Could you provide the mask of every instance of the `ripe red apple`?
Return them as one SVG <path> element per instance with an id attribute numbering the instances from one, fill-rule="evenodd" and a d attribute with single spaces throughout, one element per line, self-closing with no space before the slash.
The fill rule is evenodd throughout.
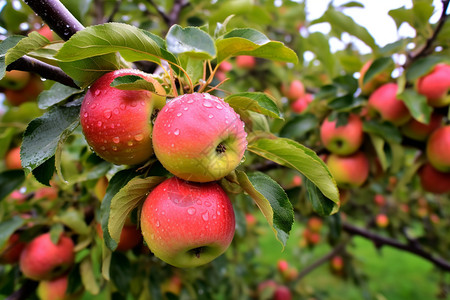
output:
<path id="1" fill-rule="evenodd" d="M 228 61 L 224 61 L 222 62 L 221 62 L 219 66 L 219 70 L 225 73 L 231 71 L 233 68 L 232 64 Z"/>
<path id="2" fill-rule="evenodd" d="M 5 165 L 7 169 L 20 169 L 22 168 L 21 164 L 20 153 L 20 147 L 14 147 L 7 152 L 5 156 Z"/>
<path id="3" fill-rule="evenodd" d="M 290 290 L 287 286 L 282 285 L 278 285 L 275 290 L 274 294 L 273 295 L 273 300 L 291 300 L 292 298 L 292 294 Z"/>
<path id="4" fill-rule="evenodd" d="M 327 149 L 333 153 L 340 155 L 349 155 L 353 153 L 359 149 L 363 141 L 363 124 L 360 118 L 356 115 L 353 114 L 349 116 L 347 124 L 342 126 L 337 126 L 337 120 L 329 121 L 327 117 L 323 122 L 320 129 L 320 136 L 323 144 Z"/>
<path id="5" fill-rule="evenodd" d="M 302 177 L 299 175 L 294 175 L 293 180 L 292 178 L 292 183 L 291 183 L 293 187 L 297 187 L 302 185 Z"/>
<path id="6" fill-rule="evenodd" d="M 250 213 L 247 213 L 245 216 L 247 227 L 247 229 L 251 229 L 252 228 L 256 225 L 258 221 L 254 215 Z"/>
<path id="7" fill-rule="evenodd" d="M 381 85 L 386 83 L 389 81 L 390 77 L 390 72 L 386 71 L 380 73 L 375 76 L 370 80 L 364 84 L 363 83 L 364 77 L 366 73 L 372 64 L 374 60 L 368 60 L 363 66 L 360 71 L 360 76 L 358 79 L 359 86 L 361 90 L 362 94 L 367 95 L 371 93 L 377 88 Z"/>
<path id="8" fill-rule="evenodd" d="M 116 250 L 121 252 L 125 252 L 132 249 L 138 245 L 141 244 L 143 239 L 141 231 L 137 228 L 136 224 L 131 224 L 131 222 L 128 223 L 126 222 L 122 229 L 119 242 L 117 246 Z M 96 227 L 98 235 L 103 239 L 103 232 L 101 226 L 101 224 L 97 223 Z"/>
<path id="9" fill-rule="evenodd" d="M 56 41 L 54 40 L 59 40 L 60 38 L 55 32 L 51 30 L 49 26 L 45 24 L 45 25 L 41 27 L 41 28 L 37 30 L 37 32 L 45 37 L 51 42 Z"/>
<path id="10" fill-rule="evenodd" d="M 28 83 L 30 79 L 30 73 L 28 72 L 21 71 L 15 70 L 11 70 L 13 71 L 8 71 L 6 72 L 4 77 L 0 80 L 0 87 L 3 88 L 13 90 L 20 90 L 24 88 Z"/>
<path id="11" fill-rule="evenodd" d="M 381 213 L 381 214 L 376 215 L 376 217 L 375 222 L 378 227 L 382 228 L 386 228 L 389 224 L 389 219 L 387 215 Z"/>
<path id="12" fill-rule="evenodd" d="M 436 113 L 432 113 L 429 124 L 424 124 L 412 118 L 409 122 L 402 126 L 402 133 L 406 136 L 412 139 L 420 141 L 425 141 L 430 135 L 433 131 L 441 126 L 443 117 L 442 115 Z"/>
<path id="13" fill-rule="evenodd" d="M 156 156 L 164 167 L 173 174 L 183 179 L 198 182 L 205 182 L 218 180 L 227 175 L 237 167 L 243 157 L 247 144 L 246 138 L 247 134 L 244 129 L 244 124 L 237 113 L 225 102 L 220 98 L 204 93 L 195 93 L 180 96 L 172 100 L 159 113 L 154 123 L 153 136 L 153 145 Z"/>
<path id="14" fill-rule="evenodd" d="M 51 240 L 49 233 L 39 235 L 35 238 L 26 246 L 21 255 L 19 265 L 20 263 L 20 269 L 25 277 L 35 280 L 45 280 L 54 278 L 68 269 L 74 262 L 74 244 L 70 238 L 62 235 L 56 245 Z"/>
<path id="15" fill-rule="evenodd" d="M 18 106 L 22 104 L 22 103 L 35 101 L 44 88 L 44 85 L 40 77 L 33 75 L 22 89 L 18 90 L 14 90 L 10 89 L 5 90 L 5 97 L 8 103 L 13 106 Z"/>
<path id="16" fill-rule="evenodd" d="M 255 57 L 246 55 L 241 55 L 236 57 L 236 64 L 239 68 L 246 69 L 252 69 L 254 68 L 256 64 L 256 60 Z"/>
<path id="17" fill-rule="evenodd" d="M 441 194 L 450 192 L 450 173 L 441 172 L 432 167 L 430 163 L 426 163 L 419 171 L 419 176 L 422 188 L 426 191 L 437 194 Z"/>
<path id="18" fill-rule="evenodd" d="M 37 294 L 40 300 L 71 300 L 80 299 L 79 295 L 67 294 L 66 293 L 68 285 L 68 276 L 67 274 L 51 280 L 44 280 L 39 283 L 37 290 Z"/>
<path id="19" fill-rule="evenodd" d="M 144 238 L 151 251 L 162 260 L 176 267 L 186 268 L 206 264 L 225 252 L 233 239 L 235 228 L 235 218 L 232 205 L 227 195 L 217 183 L 189 183 L 173 176 L 159 185 L 150 193 L 143 205 L 141 216 L 141 227 Z"/>
<path id="20" fill-rule="evenodd" d="M 150 75 L 138 70 L 130 69 L 123 69 L 108 73 L 97 79 L 87 92 L 82 104 L 80 114 L 81 124 L 84 135 L 88 143 L 97 154 L 104 159 L 115 164 L 121 164 L 132 165 L 142 163 L 149 159 L 153 154 L 151 137 L 152 131 L 151 117 L 153 109 L 159 96 L 145 90 L 121 90 L 110 86 L 111 82 L 118 77 L 126 75 L 136 75 L 152 83 L 159 94 L 165 94 L 164 90 L 157 80 Z"/>
<path id="21" fill-rule="evenodd" d="M 382 207 L 386 205 L 386 200 L 384 196 L 385 195 L 380 194 L 376 194 L 374 197 L 374 202 L 377 206 Z"/>
<path id="22" fill-rule="evenodd" d="M 344 266 L 344 261 L 342 256 L 337 255 L 337 256 L 332 257 L 330 261 L 330 267 L 332 272 L 336 274 L 341 274 L 343 270 Z"/>
<path id="23" fill-rule="evenodd" d="M 335 154 L 332 154 L 328 157 L 327 162 L 328 167 L 336 182 L 339 186 L 344 187 L 348 186 L 353 187 L 358 187 L 362 185 L 367 179 L 369 174 L 369 162 L 365 154 L 359 151 L 349 156 L 339 156 Z"/>
<path id="24" fill-rule="evenodd" d="M 308 228 L 305 228 L 303 232 L 303 237 L 307 246 L 314 246 L 318 244 L 320 242 L 321 238 L 320 234 L 318 232 L 314 232 Z"/>
<path id="25" fill-rule="evenodd" d="M 430 106 L 437 107 L 441 107 L 446 106 L 450 104 L 450 97 L 449 93 L 450 87 L 450 64 L 437 64 L 431 72 L 424 76 L 418 79 L 416 86 L 418 93 L 419 93 L 427 97 L 427 101 Z"/>
<path id="26" fill-rule="evenodd" d="M 289 84 L 289 86 L 283 85 L 282 86 L 281 91 L 282 89 L 282 94 L 286 97 L 291 101 L 294 101 L 305 96 L 305 88 L 303 84 L 300 80 L 296 79 Z"/>
<path id="27" fill-rule="evenodd" d="M 282 274 L 288 270 L 289 268 L 289 263 L 285 260 L 279 260 L 277 263 L 277 267 L 278 271 Z"/>
<path id="28" fill-rule="evenodd" d="M 428 139 L 426 149 L 426 153 L 428 160 L 434 168 L 442 172 L 450 172 L 450 157 L 449 153 L 450 145 L 450 124 L 439 128 L 434 131 Z"/>
<path id="29" fill-rule="evenodd" d="M 411 117 L 410 113 L 408 109 L 402 100 L 398 99 L 396 95 L 398 90 L 398 85 L 395 83 L 388 83 L 383 85 L 377 89 L 370 95 L 368 103 L 369 113 L 373 115 L 374 112 L 379 114 L 383 120 L 389 121 L 398 126 L 405 124 Z"/>
<path id="30" fill-rule="evenodd" d="M 291 107 L 292 111 L 293 111 L 300 114 L 301 113 L 306 110 L 308 106 L 313 100 L 313 98 L 311 94 L 306 93 L 303 97 L 299 98 L 298 99 L 291 103 Z"/>
<path id="31" fill-rule="evenodd" d="M 15 233 L 10 236 L 8 240 L 3 247 L 0 248 L 0 264 L 14 264 L 18 262 L 21 254 L 26 245 L 24 242 L 20 241 L 20 237 L 18 233 Z"/>

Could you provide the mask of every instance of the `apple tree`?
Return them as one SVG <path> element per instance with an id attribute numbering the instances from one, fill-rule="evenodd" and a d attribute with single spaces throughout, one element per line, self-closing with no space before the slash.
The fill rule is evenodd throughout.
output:
<path id="1" fill-rule="evenodd" d="M 430 1 L 413 1 L 412 6 L 390 10 L 389 14 L 399 29 L 406 22 L 416 33 L 380 48 L 368 30 L 346 15 L 346 9 L 360 9 L 364 6 L 355 0 L 339 6 L 331 3 L 319 19 L 310 20 L 304 1 L 203 1 L 199 0 L 145 1 L 6 0 L 0 11 L 0 25 L 4 30 L 0 45 L 0 87 L 5 99 L 0 118 L 0 254 L 0 294 L 13 299 L 297 299 L 323 298 L 323 291 L 305 288 L 302 279 L 327 262 L 333 275 L 361 284 L 367 280 L 351 249 L 354 236 L 371 240 L 376 248 L 391 247 L 413 254 L 431 262 L 442 279 L 437 283 L 444 298 L 448 289 L 449 254 L 450 128 L 448 124 L 450 78 L 448 0 L 435 8 Z M 291 242 L 298 243 L 296 257 L 304 262 L 299 270 L 283 259 L 276 264 L 263 264 L 252 258 L 265 252 L 281 251 Z M 257 242 L 270 231 L 281 250 L 261 248 Z M 308 260 L 319 245 L 327 243 L 329 251 L 315 261 Z M 326 23 L 332 29 L 327 33 L 313 31 L 314 25 Z M 342 50 L 331 51 L 331 40 L 342 43 Z M 441 12 L 438 22 L 429 21 L 435 10 Z M 365 55 L 360 45 L 371 51 Z"/>

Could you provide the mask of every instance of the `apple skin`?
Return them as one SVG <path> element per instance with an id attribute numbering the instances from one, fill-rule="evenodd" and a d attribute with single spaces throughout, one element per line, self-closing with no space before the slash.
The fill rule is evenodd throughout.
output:
<path id="1" fill-rule="evenodd" d="M 151 138 L 152 130 L 151 117 L 154 105 L 158 96 L 146 90 L 121 90 L 110 86 L 111 82 L 118 77 L 126 75 L 135 75 L 153 83 L 158 94 L 164 94 L 164 88 L 150 75 L 138 70 L 130 69 L 123 69 L 107 73 L 97 79 L 87 92 L 82 103 L 80 114 L 81 124 L 86 141 L 98 155 L 107 161 L 120 165 L 133 165 L 145 162 L 153 155 L 152 142 Z"/>
<path id="2" fill-rule="evenodd" d="M 255 57 L 246 55 L 241 55 L 236 57 L 236 66 L 240 68 L 249 70 L 254 68 L 256 64 L 256 60 Z"/>
<path id="3" fill-rule="evenodd" d="M 23 71 L 13 70 L 12 71 L 8 71 L 6 72 L 4 77 L 0 80 L 0 87 L 3 88 L 11 90 L 20 90 L 24 88 L 28 83 L 30 79 L 30 74 L 31 73 Z"/>
<path id="4" fill-rule="evenodd" d="M 389 218 L 384 214 L 377 214 L 375 220 L 376 225 L 380 228 L 386 228 L 389 224 Z"/>
<path id="5" fill-rule="evenodd" d="M 116 251 L 125 252 L 132 249 L 138 245 L 141 244 L 143 239 L 141 231 L 137 229 L 137 226 L 130 223 L 128 225 L 126 222 L 122 229 L 119 242 L 117 246 Z M 103 239 L 103 232 L 100 223 L 97 223 L 96 227 L 98 235 Z"/>
<path id="6" fill-rule="evenodd" d="M 232 241 L 235 230 L 235 217 L 232 205 L 228 197 L 221 187 L 216 182 L 206 183 L 197 183 L 187 182 L 175 177 L 166 180 L 155 188 L 146 199 L 143 206 L 141 216 L 141 230 L 147 244 L 154 255 L 167 263 L 176 267 L 183 268 L 199 266 L 208 263 L 226 251 Z"/>
<path id="7" fill-rule="evenodd" d="M 355 152 L 359 149 L 362 144 L 364 135 L 363 132 L 363 124 L 360 118 L 356 115 L 353 114 L 349 116 L 347 124 L 342 126 L 336 127 L 337 120 L 329 121 L 327 117 L 323 122 L 320 129 L 320 136 L 323 144 L 327 149 L 333 153 L 340 155 L 349 155 Z"/>
<path id="8" fill-rule="evenodd" d="M 339 156 L 335 154 L 330 155 L 327 160 L 327 164 L 330 171 L 336 181 L 337 185 L 341 187 L 358 187 L 362 185 L 367 180 L 369 173 L 369 162 L 365 154 L 359 151 L 349 156 Z"/>
<path id="9" fill-rule="evenodd" d="M 241 161 L 247 146 L 246 135 L 244 125 L 239 116 L 229 105 L 220 98 L 204 93 L 195 93 L 180 96 L 172 100 L 159 113 L 155 121 L 153 131 L 153 148 L 158 159 L 165 168 L 176 176 L 186 180 L 198 182 L 206 182 L 218 180 L 227 175 L 237 167 Z"/>
<path id="10" fill-rule="evenodd" d="M 442 115 L 436 113 L 432 113 L 429 124 L 424 124 L 414 119 L 412 119 L 401 128 L 403 135 L 409 138 L 419 141 L 425 141 L 429 137 L 432 132 L 441 126 L 443 117 Z"/>
<path id="11" fill-rule="evenodd" d="M 396 98 L 396 94 L 398 90 L 398 85 L 395 83 L 388 83 L 381 86 L 372 93 L 369 98 L 368 103 L 369 110 L 369 114 L 379 113 L 382 119 L 390 122 L 397 126 L 402 125 L 409 121 L 411 117 L 410 113 L 408 109 L 402 100 Z"/>
<path id="12" fill-rule="evenodd" d="M 443 126 L 437 129 L 432 133 L 427 142 L 426 149 L 426 153 L 428 160 L 434 168 L 442 172 L 450 172 L 450 157 L 449 153 L 450 145 L 450 125 L 446 125 L 448 126 Z"/>
<path id="13" fill-rule="evenodd" d="M 50 28 L 46 23 L 45 25 L 41 27 L 41 28 L 37 30 L 37 32 L 45 37 L 51 42 L 55 41 L 56 40 L 60 40 L 60 37 L 53 31 Z"/>
<path id="14" fill-rule="evenodd" d="M 39 299 L 44 300 L 75 300 L 80 298 L 80 295 L 72 295 L 66 294 L 67 289 L 68 285 L 68 274 L 61 276 L 51 280 L 46 280 L 40 281 L 37 290 L 37 294 Z"/>
<path id="15" fill-rule="evenodd" d="M 69 237 L 61 236 L 56 246 L 51 240 L 49 232 L 38 236 L 31 241 L 25 248 L 21 254 L 19 263 L 20 269 L 25 277 L 35 280 L 46 280 L 54 278 L 61 274 L 74 264 L 74 243 Z"/>
<path id="16" fill-rule="evenodd" d="M 272 299 L 275 300 L 291 300 L 292 298 L 292 294 L 290 290 L 287 286 L 282 285 L 278 285 L 276 288 Z"/>
<path id="17" fill-rule="evenodd" d="M 437 64 L 431 72 L 424 76 L 418 79 L 416 86 L 417 92 L 427 97 L 427 101 L 430 106 L 437 107 L 441 107 L 446 106 L 450 104 L 450 97 L 449 93 L 450 87 L 450 65 L 446 64 Z"/>
<path id="18" fill-rule="evenodd" d="M 442 194 L 450 192 L 450 173 L 441 172 L 432 167 L 432 165 L 428 163 L 424 164 L 419 171 L 419 176 L 422 188 L 426 191 L 436 194 Z"/>
<path id="19" fill-rule="evenodd" d="M 373 60 L 368 60 L 362 67 L 360 71 L 360 76 L 358 79 L 359 86 L 363 95 L 368 95 L 371 93 L 377 88 L 383 84 L 387 83 L 389 81 L 390 77 L 390 73 L 385 71 L 380 73 L 364 84 L 363 83 L 364 77 L 366 73 L 370 67 L 373 62 Z"/>
<path id="20" fill-rule="evenodd" d="M 14 147 L 7 152 L 5 156 L 5 165 L 7 169 L 22 169 L 20 155 L 20 147 Z"/>
<path id="21" fill-rule="evenodd" d="M 313 98 L 311 94 L 305 94 L 303 97 L 299 98 L 293 102 L 291 103 L 291 107 L 292 111 L 300 114 L 301 113 L 305 111 L 310 103 L 313 101 Z"/>
<path id="22" fill-rule="evenodd" d="M 300 80 L 296 79 L 289 84 L 289 86 L 283 85 L 282 88 L 282 94 L 291 101 L 294 101 L 305 96 L 305 88 L 303 84 Z"/>
<path id="23" fill-rule="evenodd" d="M 14 264 L 18 262 L 19 262 L 20 256 L 22 252 L 26 245 L 27 244 L 21 241 L 20 242 L 20 237 L 18 233 L 13 233 L 9 238 L 5 245 L 1 248 L 0 249 L 0 264 Z"/>
<path id="24" fill-rule="evenodd" d="M 32 102 L 36 100 L 39 95 L 44 89 L 44 85 L 40 77 L 32 75 L 28 82 L 22 89 L 18 90 L 7 89 L 4 93 L 7 101 L 10 105 L 14 106 L 18 106 L 26 102 Z"/>

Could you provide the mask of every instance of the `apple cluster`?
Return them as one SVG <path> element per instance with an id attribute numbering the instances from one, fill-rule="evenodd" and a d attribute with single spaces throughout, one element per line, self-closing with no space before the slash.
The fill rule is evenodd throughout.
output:
<path id="1" fill-rule="evenodd" d="M 43 91 L 44 87 L 43 83 L 40 77 L 34 74 L 27 72 L 15 70 L 7 71 L 4 77 L 0 81 L 0 92 L 4 93 L 6 99 L 9 104 L 13 106 L 18 106 L 23 103 L 28 102 L 35 101 L 40 93 Z"/>
<path id="2" fill-rule="evenodd" d="M 150 75 L 137 70 L 125 69 L 108 73 L 99 78 L 89 89 L 82 104 L 80 115 L 83 132 L 88 144 L 102 158 L 115 164 L 135 165 L 144 163 L 154 155 L 165 168 L 175 176 L 166 180 L 151 191 L 144 203 L 141 215 L 141 229 L 145 241 L 154 255 L 177 267 L 191 267 L 207 263 L 224 252 L 233 239 L 235 226 L 234 211 L 228 196 L 217 182 L 231 172 L 240 164 L 247 146 L 244 124 L 237 113 L 222 99 L 206 93 L 187 94 L 174 98 L 166 104 L 164 89 L 158 81 Z M 123 90 L 110 86 L 114 79 L 126 75 L 136 75 L 152 83 L 155 88 L 156 94 L 143 90 Z"/>

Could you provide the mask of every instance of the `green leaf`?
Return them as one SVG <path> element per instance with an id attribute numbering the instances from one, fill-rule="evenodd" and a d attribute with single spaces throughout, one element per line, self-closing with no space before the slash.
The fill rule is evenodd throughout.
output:
<path id="1" fill-rule="evenodd" d="M 13 48 L 23 39 L 27 37 L 17 35 L 13 35 L 8 37 L 4 40 L 0 42 L 0 79 L 1 79 L 5 76 L 6 68 L 7 64 L 5 63 L 6 59 L 6 55 L 9 49 Z"/>
<path id="2" fill-rule="evenodd" d="M 2 200 L 13 191 L 19 187 L 24 181 L 25 179 L 25 175 L 23 170 L 8 170 L 0 173 L 0 201 Z"/>
<path id="3" fill-rule="evenodd" d="M 106 257 L 107 259 L 109 249 L 114 250 L 117 246 L 117 242 L 112 239 L 109 231 L 108 226 L 110 214 L 110 210 L 112 199 L 120 190 L 123 187 L 127 184 L 130 180 L 139 175 L 135 169 L 126 169 L 118 172 L 113 176 L 109 182 L 106 192 L 105 196 L 102 201 L 100 210 L 101 214 L 101 226 L 102 228 L 104 241 L 108 249 L 104 250 L 104 261 Z"/>
<path id="4" fill-rule="evenodd" d="M 274 100 L 268 95 L 264 93 L 254 92 L 245 92 L 241 93 L 237 93 L 226 97 L 224 101 L 228 103 L 233 109 L 238 110 L 248 111 L 248 110 L 262 114 L 271 117 L 278 119 L 283 119 L 279 110 Z"/>
<path id="5" fill-rule="evenodd" d="M 85 235 L 89 233 L 90 230 L 88 225 L 86 224 L 84 220 L 84 216 L 78 211 L 72 208 L 69 208 L 69 209 L 65 211 L 61 214 L 55 217 L 55 221 L 59 222 L 63 224 L 68 227 L 76 233 L 81 235 Z"/>
<path id="6" fill-rule="evenodd" d="M 44 91 L 39 95 L 38 100 L 38 105 L 40 109 L 46 109 L 54 105 L 66 100 L 72 96 L 83 92 L 83 90 L 78 89 L 67 86 L 57 82 L 52 85 L 50 89 Z"/>
<path id="7" fill-rule="evenodd" d="M 397 98 L 403 100 L 404 104 L 405 103 L 414 119 L 415 119 L 419 122 L 426 124 L 429 124 L 431 116 L 433 109 L 427 103 L 427 98 L 419 93 L 412 89 L 405 89 L 401 94 L 397 95 Z"/>
<path id="8" fill-rule="evenodd" d="M 339 210 L 339 205 L 326 197 L 323 194 L 310 180 L 306 178 L 305 181 L 305 185 L 307 192 L 309 201 L 311 202 L 314 211 L 321 216 L 327 216 L 335 213 Z"/>
<path id="9" fill-rule="evenodd" d="M 118 89 L 125 90 L 147 90 L 155 93 L 155 89 L 154 84 L 146 80 L 139 76 L 135 75 L 125 75 L 116 78 L 111 82 L 110 86 Z"/>
<path id="10" fill-rule="evenodd" d="M 300 172 L 313 182 L 326 197 L 339 204 L 339 193 L 334 179 L 324 162 L 320 159 L 314 151 L 292 140 L 284 138 L 268 139 L 264 138 L 251 142 L 248 146 L 248 150 L 260 156 L 284 166 L 292 168 Z"/>
<path id="11" fill-rule="evenodd" d="M 127 295 L 133 275 L 133 272 L 131 264 L 129 260 L 125 254 L 118 252 L 113 252 L 112 256 L 110 268 L 110 278 L 122 295 Z"/>
<path id="12" fill-rule="evenodd" d="M 91 294 L 93 295 L 97 295 L 100 291 L 100 287 L 94 274 L 93 265 L 91 258 L 88 255 L 80 264 L 80 270 L 81 280 L 85 289 Z"/>
<path id="13" fill-rule="evenodd" d="M 298 58 L 295 52 L 287 47 L 282 42 L 271 41 L 263 34 L 256 30 L 248 28 L 249 29 L 235 29 L 229 32 L 222 37 L 216 40 L 217 56 L 217 62 L 218 64 L 231 57 L 241 55 L 249 55 L 274 60 L 294 63 L 298 63 Z"/>
<path id="14" fill-rule="evenodd" d="M 445 62 L 446 63 L 450 63 L 450 58 L 445 56 L 429 56 L 418 59 L 410 65 L 406 71 L 406 79 L 411 82 L 412 82 L 425 75 L 432 71 L 434 67 L 436 64 Z"/>
<path id="15" fill-rule="evenodd" d="M 58 244 L 61 237 L 64 232 L 64 227 L 63 225 L 59 223 L 56 223 L 52 225 L 50 229 L 50 236 L 52 243 L 56 245 Z"/>
<path id="16" fill-rule="evenodd" d="M 108 225 L 108 229 L 111 237 L 117 244 L 120 240 L 121 232 L 127 218 L 133 209 L 137 207 L 145 198 L 151 190 L 165 179 L 165 177 L 151 177 L 143 178 L 135 177 L 129 181 L 126 185 L 122 187 L 118 193 L 114 195 L 111 201 L 109 220 Z"/>
<path id="17" fill-rule="evenodd" d="M 387 156 L 385 150 L 385 140 L 378 135 L 376 134 L 369 134 L 372 144 L 374 148 L 383 171 L 386 171 L 390 166 L 390 161 Z"/>
<path id="18" fill-rule="evenodd" d="M 388 70 L 394 66 L 394 63 L 391 57 L 381 57 L 373 61 L 366 73 L 364 74 L 363 83 L 364 84 L 368 83 L 371 80 L 376 76 L 381 73 Z"/>
<path id="19" fill-rule="evenodd" d="M 280 136 L 282 137 L 294 139 L 303 139 L 307 133 L 319 127 L 319 121 L 315 115 L 310 113 L 305 113 L 294 117 L 290 119 L 283 127 L 280 132 Z"/>
<path id="20" fill-rule="evenodd" d="M 237 172 L 238 179 L 239 183 L 246 193 L 250 195 L 260 209 L 272 228 L 277 238 L 284 248 L 294 221 L 294 215 L 292 206 L 285 192 L 277 182 L 264 173 L 258 172 L 254 172 L 246 174 L 243 172 Z"/>
<path id="21" fill-rule="evenodd" d="M 3 247 L 13 233 L 22 226 L 23 226 L 25 222 L 22 218 L 18 216 L 14 216 L 14 217 L 6 221 L 1 222 L 0 225 L 0 249 Z"/>
<path id="22" fill-rule="evenodd" d="M 388 122 L 380 122 L 373 120 L 368 120 L 363 122 L 363 130 L 364 132 L 376 134 L 386 140 L 391 142 L 400 143 L 402 139 L 402 137 L 401 133 L 398 128 L 393 125 L 392 123 Z"/>
<path id="23" fill-rule="evenodd" d="M 365 99 L 361 97 L 354 97 L 353 94 L 347 94 L 347 95 L 332 99 L 332 100 L 328 102 L 328 107 L 333 110 L 339 112 L 349 112 L 356 108 L 363 106 Z"/>
<path id="24" fill-rule="evenodd" d="M 312 52 L 316 55 L 317 59 L 322 63 L 326 71 L 333 77 L 335 76 L 337 72 L 336 59 L 335 55 L 331 52 L 329 42 L 329 38 L 320 32 L 313 32 L 308 36 L 307 41 L 310 47 Z"/>
<path id="25" fill-rule="evenodd" d="M 342 75 L 344 76 L 339 76 L 333 79 L 333 83 L 337 86 L 338 86 L 340 90 L 349 94 L 351 94 L 355 93 L 358 88 L 358 81 L 351 75 Z"/>
<path id="26" fill-rule="evenodd" d="M 0 133 L 0 158 L 3 158 L 10 148 L 11 143 L 16 132 L 16 129 L 12 127 L 7 127 L 9 128 L 5 128 L 3 132 Z"/>
<path id="27" fill-rule="evenodd" d="M 49 44 L 49 40 L 35 31 L 33 31 L 27 37 L 20 40 L 13 48 L 9 49 L 5 56 L 5 64 L 8 65 L 27 54 L 32 51 L 34 51 L 44 47 Z"/>
<path id="28" fill-rule="evenodd" d="M 350 1 L 350 2 L 340 5 L 341 8 L 356 8 L 354 7 L 364 8 L 364 5 L 358 2 L 354 1 Z"/>
<path id="29" fill-rule="evenodd" d="M 62 106 L 53 108 L 42 116 L 37 118 L 30 122 L 24 134 L 21 150 L 21 155 L 22 165 L 27 173 L 32 171 L 54 155 L 57 149 L 59 142 L 74 130 L 75 124 L 78 124 L 80 107 L 79 106 L 69 107 Z"/>
<path id="30" fill-rule="evenodd" d="M 38 166 L 34 169 L 32 171 L 33 176 L 42 184 L 47 185 L 45 186 L 50 186 L 50 180 L 52 179 L 55 169 L 55 156 L 53 156 L 46 160 L 45 162 Z"/>
<path id="31" fill-rule="evenodd" d="M 210 36 L 207 33 L 196 27 L 189 27 L 183 28 L 178 25 L 173 25 L 169 30 L 166 36 L 166 41 L 168 50 L 173 53 L 178 55 L 182 54 L 195 59 L 212 60 L 216 55 L 216 51 L 214 42 Z"/>

